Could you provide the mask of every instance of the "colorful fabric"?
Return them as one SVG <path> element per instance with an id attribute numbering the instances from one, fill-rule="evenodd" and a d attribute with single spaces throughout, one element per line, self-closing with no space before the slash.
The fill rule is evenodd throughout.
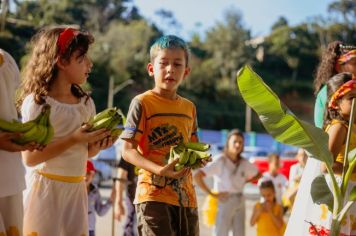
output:
<path id="1" fill-rule="evenodd" d="M 348 93 L 353 89 L 356 89 L 356 80 L 353 79 L 343 84 L 332 96 L 329 102 L 328 107 L 330 108 L 337 109 L 337 100 L 339 99 Z"/>
<path id="2" fill-rule="evenodd" d="M 94 171 L 92 172 L 96 172 L 95 166 L 94 165 L 92 161 L 88 160 L 87 159 L 86 172 L 88 173 Z"/>
<path id="3" fill-rule="evenodd" d="M 73 235 L 84 236 L 88 235 L 88 203 L 86 185 L 85 181 L 78 183 L 69 183 L 51 180 L 35 172 L 34 172 L 31 179 L 30 191 L 25 201 L 24 230 L 24 236 L 32 235 L 36 235 L 40 236 L 45 235 L 57 236 L 68 235 Z"/>
<path id="4" fill-rule="evenodd" d="M 268 214 L 270 213 L 262 211 L 257 221 L 257 236 L 282 236 L 284 232 L 285 228 L 284 224 L 282 228 L 277 227 L 274 223 L 272 217 Z M 276 203 L 273 207 L 273 214 L 278 215 L 282 215 L 282 206 Z M 256 208 L 258 209 L 262 207 L 262 203 L 256 203 Z"/>
<path id="5" fill-rule="evenodd" d="M 215 225 L 216 221 L 216 217 L 218 209 L 218 199 L 209 194 L 208 194 L 205 199 L 203 204 L 202 209 L 203 222 L 207 227 L 211 227 Z M 215 191 L 214 193 L 216 193 Z"/>
<path id="6" fill-rule="evenodd" d="M 176 145 L 180 142 L 197 141 L 196 130 L 197 132 L 196 110 L 194 104 L 188 100 L 180 96 L 175 100 L 170 100 L 162 97 L 156 94 L 152 91 L 149 91 L 137 96 L 132 100 L 128 114 L 125 129 L 121 136 L 122 139 L 135 140 L 138 144 L 139 152 L 146 158 L 153 162 L 162 166 L 166 165 L 167 161 L 167 155 L 172 145 Z M 142 169 L 139 171 L 138 184 L 134 203 L 137 204 L 149 201 L 163 202 L 169 204 L 179 206 L 197 208 L 196 196 L 192 181 L 192 173 L 181 179 L 171 179 L 155 175 Z"/>
<path id="7" fill-rule="evenodd" d="M 335 70 L 339 72 L 340 70 L 340 65 L 342 65 L 346 63 L 351 60 L 351 59 L 356 58 L 356 49 L 349 51 L 346 53 L 341 55 L 337 60 L 335 66 Z"/>
<path id="8" fill-rule="evenodd" d="M 22 193 L 18 193 L 18 194 L 10 196 L 0 198 L 0 236 L 21 236 L 22 234 L 23 218 L 23 210 L 22 206 L 23 202 Z"/>

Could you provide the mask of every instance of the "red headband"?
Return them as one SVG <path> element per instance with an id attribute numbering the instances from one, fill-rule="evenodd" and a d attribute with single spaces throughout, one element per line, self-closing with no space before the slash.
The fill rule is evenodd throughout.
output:
<path id="1" fill-rule="evenodd" d="M 354 79 L 351 80 L 343 84 L 332 96 L 329 102 L 328 107 L 329 108 L 337 109 L 337 100 L 342 97 L 348 93 L 353 89 L 356 89 L 356 80 Z"/>
<path id="2" fill-rule="evenodd" d="M 66 28 L 65 30 L 61 32 L 59 36 L 57 41 L 57 45 L 59 49 L 59 54 L 63 55 L 66 51 L 68 48 L 68 47 L 74 38 L 80 33 L 78 30 L 71 28 Z"/>

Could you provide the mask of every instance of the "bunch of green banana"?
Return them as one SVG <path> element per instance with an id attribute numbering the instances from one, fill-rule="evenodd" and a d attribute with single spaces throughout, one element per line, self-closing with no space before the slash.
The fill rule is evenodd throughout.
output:
<path id="1" fill-rule="evenodd" d="M 43 145 L 47 145 L 52 139 L 54 134 L 54 130 L 50 122 L 49 115 L 50 117 L 50 107 L 47 103 L 42 108 L 42 109 L 38 116 L 34 119 L 24 123 L 12 121 L 7 123 L 1 120 L 2 125 L 0 129 L 5 131 L 12 132 L 21 132 L 22 136 L 13 140 L 16 143 L 22 145 L 32 142 Z M 10 130 L 7 125 L 12 126 Z"/>
<path id="2" fill-rule="evenodd" d="M 123 125 L 125 121 L 125 118 L 120 109 L 118 109 L 115 107 L 113 108 L 108 108 L 101 112 L 97 114 L 88 121 L 88 124 L 92 126 L 91 127 L 88 131 L 92 131 L 97 130 L 104 128 L 111 130 L 111 135 L 114 136 L 118 136 L 122 133 L 123 129 Z M 122 128 L 118 128 L 117 125 L 122 125 Z"/>
<path id="3" fill-rule="evenodd" d="M 189 142 L 187 143 L 181 143 L 177 145 L 170 148 L 170 153 L 168 163 L 170 163 L 176 159 L 179 159 L 178 163 L 175 166 L 175 170 L 178 171 L 185 167 L 189 167 L 193 169 L 197 168 L 201 165 L 201 161 L 204 159 L 210 158 L 211 154 L 207 152 L 210 148 L 210 145 L 205 143 L 193 142 Z"/>

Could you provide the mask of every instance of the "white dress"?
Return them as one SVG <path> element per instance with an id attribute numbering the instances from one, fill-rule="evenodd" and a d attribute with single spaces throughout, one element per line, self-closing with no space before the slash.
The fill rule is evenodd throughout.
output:
<path id="1" fill-rule="evenodd" d="M 78 235 L 78 236 L 87 235 L 88 231 L 88 210 L 86 185 L 83 179 L 75 182 L 71 181 L 67 182 L 53 178 L 50 176 L 63 177 L 71 177 L 75 178 L 85 176 L 86 168 L 86 163 L 88 156 L 88 148 L 87 144 L 77 144 L 72 146 L 56 157 L 38 165 L 33 170 L 29 192 L 25 202 L 24 235 L 49 235 L 53 236 Z M 67 136 L 79 128 L 83 123 L 88 121 L 91 116 L 95 115 L 95 107 L 92 99 L 82 98 L 78 104 L 67 104 L 61 103 L 50 97 L 46 97 L 46 101 L 51 107 L 50 120 L 54 129 L 54 137 L 52 142 L 59 138 Z M 33 96 L 29 95 L 25 99 L 22 106 L 22 115 L 24 121 L 32 120 L 39 114 L 42 106 L 35 104 Z"/>
<path id="2" fill-rule="evenodd" d="M 0 149 L 0 235 L 6 235 L 6 231 L 13 233 L 17 235 L 22 235 L 21 233 L 23 213 L 22 200 L 22 192 L 25 188 L 25 171 L 23 166 L 20 152 L 8 152 Z M 19 70 L 14 60 L 11 55 L 1 49 L 0 50 L 0 56 L 3 60 L 0 64 L 0 118 L 9 121 L 13 119 L 18 119 L 18 117 L 15 105 L 15 92 L 20 81 Z"/>

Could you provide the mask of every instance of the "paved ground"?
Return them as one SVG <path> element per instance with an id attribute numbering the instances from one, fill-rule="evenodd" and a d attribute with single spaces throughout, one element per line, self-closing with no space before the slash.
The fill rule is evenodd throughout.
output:
<path id="1" fill-rule="evenodd" d="M 253 227 L 250 227 L 249 222 L 250 217 L 252 213 L 253 206 L 258 198 L 258 191 L 256 186 L 250 185 L 245 187 L 245 194 L 247 199 L 246 204 L 246 236 L 254 236 L 256 235 L 255 231 L 257 230 Z M 110 210 L 105 216 L 101 217 L 97 217 L 97 223 L 96 236 L 112 236 L 112 225 L 113 227 L 112 219 L 112 211 Z M 200 210 L 199 212 L 200 220 L 202 219 L 201 214 L 201 207 L 205 198 L 205 194 L 198 189 L 197 188 L 198 204 Z M 201 221 L 200 226 L 200 236 L 206 236 L 211 235 L 211 229 L 207 228 Z M 122 236 L 122 224 L 116 221 L 115 224 L 115 229 L 114 227 L 115 232 L 114 236 Z M 108 197 L 110 193 L 111 189 L 107 187 L 100 189 L 101 193 L 103 197 Z"/>

